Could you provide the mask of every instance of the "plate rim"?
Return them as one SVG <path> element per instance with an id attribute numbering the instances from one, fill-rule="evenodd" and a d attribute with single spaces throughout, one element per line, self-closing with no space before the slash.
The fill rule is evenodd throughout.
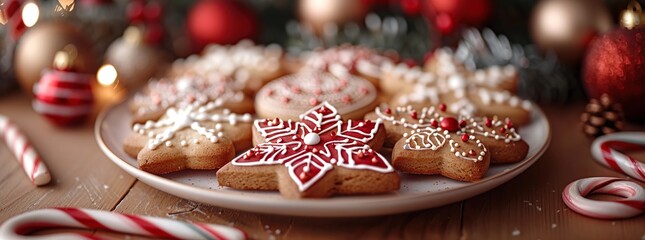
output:
<path id="1" fill-rule="evenodd" d="M 299 207 L 303 207 L 313 204 L 322 204 L 323 208 L 331 204 L 337 204 L 342 203 L 327 199 L 292 199 L 278 198 L 258 204 L 252 200 L 253 196 L 244 196 L 231 192 L 216 191 L 221 186 L 216 186 L 212 189 L 207 189 L 186 184 L 140 170 L 119 157 L 108 147 L 101 133 L 101 127 L 104 123 L 109 113 L 118 107 L 128 103 L 131 98 L 125 98 L 119 102 L 105 107 L 96 118 L 94 129 L 95 140 L 104 155 L 123 170 L 140 181 L 160 191 L 179 197 L 226 208 L 259 213 L 265 213 L 289 216 L 332 217 L 351 217 L 383 215 L 432 208 L 456 202 L 452 200 L 429 206 L 394 208 L 383 210 L 375 213 L 363 212 L 359 213 L 353 212 L 334 211 L 315 213 L 317 211 L 305 212 L 290 211 L 284 212 L 272 208 L 284 208 L 283 204 Z M 459 201 L 487 192 L 509 181 L 525 171 L 539 159 L 550 146 L 552 136 L 550 123 L 541 108 L 533 103 L 533 111 L 544 118 L 546 137 L 542 146 L 536 151 L 534 155 L 524 159 L 521 163 L 513 167 L 516 171 L 505 171 L 490 177 L 477 181 L 465 186 L 431 193 L 417 193 L 402 195 L 397 193 L 380 195 L 367 195 L 359 201 L 364 204 L 381 203 L 387 201 L 413 201 L 433 195 L 438 198 L 457 191 L 463 192 L 471 191 L 481 185 L 490 184 L 497 185 L 482 191 L 478 191 Z M 197 197 L 185 196 L 178 196 L 175 191 L 187 191 L 196 193 Z M 155 186 L 156 184 L 166 185 L 175 189 L 172 191 L 168 191 Z M 196 199 L 207 194 L 211 200 L 214 196 L 217 201 L 207 201 Z M 509 176 L 508 180 L 496 184 L 495 180 Z M 237 207 L 240 203 L 253 204 L 253 207 Z M 351 206 L 345 206 L 354 210 Z"/>

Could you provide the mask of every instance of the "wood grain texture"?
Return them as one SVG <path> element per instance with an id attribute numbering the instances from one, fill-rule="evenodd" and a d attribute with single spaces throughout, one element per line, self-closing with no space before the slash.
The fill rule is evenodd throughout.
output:
<path id="1" fill-rule="evenodd" d="M 578 130 L 578 118 L 584 106 L 580 103 L 566 106 L 544 107 L 551 123 L 553 137 L 551 146 L 540 160 L 525 172 L 509 182 L 491 191 L 467 200 L 438 208 L 385 216 L 353 218 L 307 218 L 259 214 L 205 205 L 166 194 L 136 180 L 121 170 L 102 154 L 95 143 L 91 124 L 71 129 L 60 129 L 51 125 L 31 110 L 29 99 L 17 93 L 0 99 L 0 112 L 12 118 L 32 140 L 33 144 L 43 157 L 53 174 L 52 183 L 44 187 L 33 187 L 4 143 L 0 144 L 0 210 L 0 223 L 15 214 L 34 209 L 57 206 L 69 206 L 108 210 L 132 214 L 138 214 L 220 224 L 231 224 L 248 232 L 254 239 L 642 239 L 645 234 L 645 215 L 630 219 L 611 221 L 587 218 L 568 210 L 561 199 L 561 192 L 565 185 L 578 178 L 593 176 L 622 176 L 595 163 L 589 152 L 590 142 Z M 123 238 L 124 236 L 112 233 L 96 232 L 97 236 L 109 238 Z M 633 130 L 644 130 L 645 126 L 629 126 Z"/>
<path id="2" fill-rule="evenodd" d="M 384 239 L 426 239 L 430 238 L 447 239 L 459 239 L 461 203 L 454 204 L 434 209 L 393 215 L 386 216 L 351 218 L 318 218 L 294 217 L 251 213 L 206 205 L 183 199 L 163 193 L 141 182 L 137 182 L 133 187 L 130 192 L 116 208 L 117 212 L 141 214 L 185 220 L 205 222 L 235 226 L 245 231 L 254 239 Z"/>
<path id="3" fill-rule="evenodd" d="M 1 113 L 12 119 L 14 123 L 20 127 L 30 140 L 48 167 L 52 176 L 51 182 L 47 186 L 37 187 L 31 184 L 15 157 L 9 150 L 3 140 L 0 140 L 0 161 L 3 167 L 0 167 L 0 223 L 16 214 L 30 210 L 49 207 L 59 207 L 70 206 L 109 210 L 113 208 L 127 192 L 135 180 L 107 159 L 99 149 L 94 140 L 93 124 L 89 123 L 75 128 L 59 128 L 49 123 L 41 116 L 32 110 L 29 99 L 20 93 L 16 93 L 8 97 L 0 99 L 0 105 Z"/>
<path id="4" fill-rule="evenodd" d="M 560 197 L 565 186 L 576 179 L 594 176 L 608 176 L 625 177 L 603 167 L 594 161 L 590 152 L 591 141 L 579 131 L 579 117 L 584 108 L 582 104 L 565 107 L 552 107 L 544 109 L 552 128 L 552 141 L 549 149 L 531 168 L 511 181 L 489 192 L 465 201 L 463 220 L 464 239 L 509 239 L 517 237 L 523 239 L 640 239 L 645 237 L 645 215 L 625 220 L 599 220 L 585 217 L 568 209 Z M 643 126 L 628 126 L 633 130 L 643 130 Z"/>

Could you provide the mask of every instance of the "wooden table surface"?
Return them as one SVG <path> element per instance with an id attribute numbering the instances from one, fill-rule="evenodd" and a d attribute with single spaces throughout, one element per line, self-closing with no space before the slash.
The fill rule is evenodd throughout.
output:
<path id="1" fill-rule="evenodd" d="M 232 224 L 248 232 L 252 238 L 261 239 L 391 239 L 426 239 L 430 238 L 451 239 L 645 239 L 645 215 L 625 220 L 600 220 L 584 217 L 568 209 L 561 199 L 561 192 L 565 185 L 579 178 L 593 176 L 622 176 L 598 165 L 592 160 L 589 149 L 590 143 L 578 130 L 579 116 L 583 109 L 583 103 L 552 106 L 542 106 L 549 119 L 552 129 L 552 144 L 542 158 L 524 173 L 495 189 L 475 197 L 438 208 L 385 216 L 352 218 L 313 218 L 280 216 L 247 212 L 206 205 L 176 197 L 152 188 L 126 173 L 110 161 L 99 149 L 94 139 L 92 121 L 81 127 L 69 129 L 56 128 L 32 110 L 28 97 L 21 93 L 16 92 L 0 98 L 0 113 L 8 116 L 23 129 L 52 172 L 52 183 L 42 187 L 32 186 L 5 143 L 0 145 L 0 222 L 25 211 L 50 207 L 79 207 L 223 224 Z M 98 236 L 122 238 L 124 236 L 99 232 Z M 644 126 L 627 126 L 631 130 L 644 130 Z"/>

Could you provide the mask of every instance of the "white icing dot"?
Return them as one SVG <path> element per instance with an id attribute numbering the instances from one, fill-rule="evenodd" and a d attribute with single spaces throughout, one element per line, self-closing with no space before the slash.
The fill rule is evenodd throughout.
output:
<path id="1" fill-rule="evenodd" d="M 305 144 L 310 145 L 315 145 L 319 143 L 320 141 L 320 136 L 316 133 L 308 133 L 304 138 L 303 140 Z"/>
<path id="2" fill-rule="evenodd" d="M 223 137 L 223 133 L 222 132 L 218 132 L 217 135 L 219 137 Z"/>
<path id="3" fill-rule="evenodd" d="M 187 145 L 187 141 L 186 140 L 182 140 L 180 143 L 181 146 L 186 146 Z"/>
<path id="4" fill-rule="evenodd" d="M 480 161 L 484 160 L 483 159 L 482 155 L 481 157 L 480 155 L 477 159 Z"/>
<path id="5" fill-rule="evenodd" d="M 215 129 L 217 130 L 221 130 L 222 126 L 222 124 L 218 123 L 215 125 Z"/>
<path id="6" fill-rule="evenodd" d="M 169 141 L 166 141 L 165 144 L 167 147 L 171 147 L 172 145 L 173 144 Z"/>
<path id="7" fill-rule="evenodd" d="M 198 144 L 199 142 L 199 140 L 197 139 L 193 139 L 193 144 Z"/>
<path id="8" fill-rule="evenodd" d="M 208 139 L 213 143 L 214 143 L 218 142 L 218 138 L 214 136 L 212 136 Z"/>

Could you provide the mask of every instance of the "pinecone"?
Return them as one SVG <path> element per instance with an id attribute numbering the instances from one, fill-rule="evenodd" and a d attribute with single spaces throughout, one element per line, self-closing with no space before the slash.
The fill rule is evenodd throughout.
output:
<path id="1" fill-rule="evenodd" d="M 600 99 L 591 99 L 589 103 L 586 105 L 585 112 L 581 115 L 582 127 L 582 132 L 592 139 L 603 135 L 621 131 L 624 127 L 624 120 L 622 108 L 619 104 L 615 103 L 607 94 L 603 94 Z"/>

